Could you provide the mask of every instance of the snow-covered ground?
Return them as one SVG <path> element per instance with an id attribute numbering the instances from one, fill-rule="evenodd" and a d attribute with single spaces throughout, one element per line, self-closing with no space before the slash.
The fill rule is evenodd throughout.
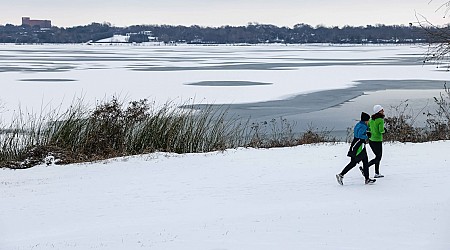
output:
<path id="1" fill-rule="evenodd" d="M 418 144 L 385 144 L 381 171 L 386 177 L 378 180 L 375 185 L 365 185 L 358 169 L 351 170 L 344 179 L 344 186 L 338 185 L 334 177 L 348 162 L 346 155 L 348 144 L 307 145 L 290 148 L 268 149 L 240 149 L 214 153 L 179 155 L 158 153 L 142 156 L 115 159 L 103 162 L 60 166 L 40 166 L 25 170 L 0 170 L 0 250 L 43 249 L 148 249 L 201 250 L 252 249 L 256 250 L 291 249 L 417 249 L 450 250 L 450 195 L 449 191 L 450 169 L 448 150 L 450 145 L 449 141 Z"/>

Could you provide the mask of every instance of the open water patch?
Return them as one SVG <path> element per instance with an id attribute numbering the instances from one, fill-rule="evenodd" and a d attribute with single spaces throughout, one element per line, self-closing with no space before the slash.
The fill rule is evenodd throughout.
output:
<path id="1" fill-rule="evenodd" d="M 18 81 L 25 82 L 73 82 L 78 80 L 72 79 L 58 79 L 54 78 L 48 79 L 39 79 L 41 78 L 37 79 L 33 78 L 34 79 L 21 79 Z"/>
<path id="2" fill-rule="evenodd" d="M 193 83 L 188 83 L 184 85 L 198 86 L 217 87 L 233 87 L 252 86 L 256 86 L 273 85 L 273 83 L 260 82 L 246 81 L 203 81 L 199 82 Z"/>
<path id="3" fill-rule="evenodd" d="M 72 66 L 52 67 L 43 67 L 25 66 L 9 66 L 5 67 L 0 67 L 0 73 L 7 72 L 22 72 L 20 73 L 29 72 L 33 73 L 40 72 L 48 72 L 46 73 L 53 72 L 64 72 L 69 71 L 74 69 L 74 67 Z"/>
<path id="4" fill-rule="evenodd" d="M 345 128 L 350 125 L 344 123 L 349 121 L 353 122 L 352 117 L 356 115 L 357 118 L 362 110 L 369 112 L 374 104 L 381 104 L 385 106 L 388 103 L 400 103 L 409 97 L 415 99 L 420 99 L 421 91 L 427 91 L 427 94 L 436 93 L 444 88 L 444 80 L 408 79 L 382 79 L 378 80 L 362 80 L 356 81 L 357 85 L 343 89 L 335 89 L 299 94 L 287 99 L 281 100 L 273 100 L 261 102 L 236 104 L 227 104 L 227 112 L 232 115 L 231 119 L 238 117 L 251 120 L 251 122 L 268 121 L 282 117 L 298 123 L 301 130 L 307 131 L 309 125 L 313 124 L 320 127 L 327 127 L 345 134 Z M 182 106 L 184 108 L 203 109 L 210 106 L 222 108 L 224 104 L 194 104 L 196 105 Z M 359 106 L 348 108 L 348 105 L 337 112 L 334 108 L 338 108 L 353 100 L 358 100 Z M 375 92 L 381 93 L 376 96 L 376 99 L 356 99 L 362 97 Z M 387 91 L 390 95 L 389 101 L 383 94 Z M 362 109 L 362 105 L 367 105 L 367 108 Z"/>

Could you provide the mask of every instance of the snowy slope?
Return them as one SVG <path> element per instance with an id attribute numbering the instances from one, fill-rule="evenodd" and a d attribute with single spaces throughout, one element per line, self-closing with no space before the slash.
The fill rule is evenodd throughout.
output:
<path id="1" fill-rule="evenodd" d="M 354 169 L 347 174 L 344 186 L 338 185 L 334 177 L 349 161 L 345 155 L 349 144 L 311 145 L 278 149 L 247 149 L 229 150 L 223 153 L 176 155 L 159 153 L 97 163 L 62 166 L 41 166 L 22 171 L 0 170 L 0 249 L 185 249 L 189 250 L 248 249 L 262 250 L 281 249 L 450 249 L 450 168 L 448 152 L 450 141 L 419 144 L 385 144 L 381 172 L 387 176 L 373 185 L 364 185 L 360 170 Z"/>
<path id="2" fill-rule="evenodd" d="M 94 42 L 97 43 L 127 43 L 129 39 L 129 36 L 117 35 L 113 35 L 113 37 L 102 39 Z"/>

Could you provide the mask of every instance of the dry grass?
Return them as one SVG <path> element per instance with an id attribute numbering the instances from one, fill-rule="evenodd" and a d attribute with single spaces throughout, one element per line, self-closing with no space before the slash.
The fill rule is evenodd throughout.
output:
<path id="1" fill-rule="evenodd" d="M 239 147 L 254 147 L 259 148 L 282 147 L 330 141 L 336 141 L 324 132 L 316 132 L 312 129 L 299 136 L 293 135 L 293 125 L 282 119 L 255 125 L 229 116 L 226 107 L 216 108 L 212 105 L 205 105 L 202 109 L 182 108 L 169 102 L 161 107 L 156 107 L 154 103 L 150 103 L 146 100 L 142 100 L 125 103 L 114 97 L 110 100 L 99 104 L 92 110 L 88 108 L 80 100 L 62 113 L 55 109 L 47 115 L 21 114 L 14 120 L 10 126 L 2 129 L 0 144 L 0 166 L 12 168 L 28 168 L 38 164 L 46 163 L 51 164 L 63 164 L 104 159 L 113 157 L 147 153 L 158 151 L 164 152 L 187 153 L 209 152 Z"/>

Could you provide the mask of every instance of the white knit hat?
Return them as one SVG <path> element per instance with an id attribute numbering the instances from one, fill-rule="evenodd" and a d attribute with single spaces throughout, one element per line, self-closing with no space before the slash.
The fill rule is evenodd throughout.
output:
<path id="1" fill-rule="evenodd" d="M 373 110 L 375 114 L 381 111 L 382 109 L 383 111 L 383 107 L 380 105 L 375 105 L 373 108 Z"/>

